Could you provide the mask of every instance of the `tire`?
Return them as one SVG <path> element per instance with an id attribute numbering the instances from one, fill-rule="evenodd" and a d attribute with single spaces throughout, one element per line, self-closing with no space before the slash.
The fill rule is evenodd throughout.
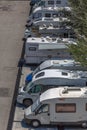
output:
<path id="1" fill-rule="evenodd" d="M 36 120 L 32 120 L 31 122 L 31 126 L 35 128 L 39 127 L 40 125 L 40 121 Z"/>
<path id="2" fill-rule="evenodd" d="M 87 127 L 87 122 L 83 122 L 85 123 L 82 123 L 82 128 L 86 129 Z"/>
<path id="3" fill-rule="evenodd" d="M 28 107 L 33 104 L 33 101 L 30 99 L 25 99 L 23 102 L 23 104 L 27 107 Z"/>

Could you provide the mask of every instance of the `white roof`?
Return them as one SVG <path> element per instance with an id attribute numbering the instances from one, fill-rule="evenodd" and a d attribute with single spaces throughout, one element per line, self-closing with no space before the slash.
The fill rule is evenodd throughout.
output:
<path id="1" fill-rule="evenodd" d="M 58 27 L 55 27 L 51 22 L 48 27 L 46 24 L 43 24 L 39 26 L 39 30 L 47 29 L 48 30 L 55 30 L 53 31 L 57 30 L 61 30 L 60 31 L 62 30 L 65 31 L 65 30 L 69 31 L 73 29 L 69 26 L 61 27 L 61 29 L 58 25 Z"/>
<path id="2" fill-rule="evenodd" d="M 87 77 L 87 71 L 83 72 L 84 71 L 73 71 L 69 70 L 57 69 L 45 69 L 47 70 L 43 70 L 39 72 L 34 75 L 33 80 L 37 80 L 43 78 L 59 78 L 72 79 L 86 79 Z M 43 73 L 44 73 L 44 74 L 40 76 L 36 76 L 39 74 Z"/>
<path id="3" fill-rule="evenodd" d="M 53 66 L 73 66 L 77 63 L 73 60 L 72 59 L 68 59 L 60 60 L 62 59 L 58 60 L 48 60 L 44 61 L 41 65 L 40 63 L 40 70 L 44 69 L 45 68 Z"/>
<path id="4" fill-rule="evenodd" d="M 33 43 L 31 44 L 35 43 L 42 44 L 47 44 L 49 43 L 52 44 L 50 43 L 55 44 L 67 44 L 65 45 L 70 44 L 75 44 L 76 45 L 75 39 L 71 38 L 52 38 L 48 36 L 47 37 L 43 37 L 39 38 L 40 37 L 36 38 L 38 37 L 31 37 L 27 39 L 27 43 Z"/>
<path id="5" fill-rule="evenodd" d="M 71 8 L 69 7 L 56 7 L 58 6 L 54 7 L 42 7 L 40 6 L 36 8 L 33 10 L 33 13 L 36 13 L 38 11 L 59 11 L 63 10 L 63 9 L 67 11 L 71 11 Z"/>
<path id="6" fill-rule="evenodd" d="M 50 22 L 49 25 L 51 23 L 55 25 L 55 21 L 56 22 L 58 26 L 59 23 L 65 22 L 69 22 L 71 20 L 65 17 L 60 17 L 62 18 L 58 17 L 54 17 L 56 18 L 52 17 L 48 18 L 50 17 L 41 17 L 43 18 L 36 20 L 38 19 L 34 19 L 33 23 L 35 24 L 39 23 L 39 22 L 43 24 L 44 23 L 45 24 L 49 21 Z"/>
<path id="7" fill-rule="evenodd" d="M 58 99 L 67 98 L 84 98 L 82 97 L 87 98 L 87 87 L 79 88 L 81 87 L 71 87 L 65 86 L 67 87 L 61 87 L 49 89 L 43 93 L 42 93 L 40 97 L 40 101 L 48 100 L 53 99 L 60 98 Z"/>

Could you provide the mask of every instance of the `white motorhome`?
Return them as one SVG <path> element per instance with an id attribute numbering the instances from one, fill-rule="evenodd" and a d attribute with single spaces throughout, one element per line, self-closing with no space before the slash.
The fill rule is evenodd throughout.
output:
<path id="1" fill-rule="evenodd" d="M 38 6 L 47 7 L 67 7 L 68 5 L 68 0 L 42 0 L 40 1 L 33 6 L 33 9 L 37 8 Z"/>
<path id="2" fill-rule="evenodd" d="M 74 70 L 78 70 L 82 71 L 80 70 L 86 71 L 87 69 L 86 67 L 80 66 L 82 65 L 78 62 L 74 62 L 76 61 L 71 59 L 66 59 L 62 60 L 63 59 L 59 60 L 47 60 L 42 63 L 37 67 L 36 68 L 35 70 L 30 73 L 26 76 L 25 81 L 26 84 L 30 82 L 30 80 L 31 82 L 34 75 L 42 70 L 51 69 L 59 69 Z"/>
<path id="3" fill-rule="evenodd" d="M 34 75 L 31 82 L 24 86 L 23 86 L 20 88 L 17 100 L 20 103 L 22 103 L 27 106 L 31 105 L 39 96 L 42 92 L 47 90 L 48 89 L 52 87 L 65 86 L 87 86 L 87 71 L 72 71 L 68 70 L 52 69 L 45 69 L 47 70 L 43 70 L 39 72 Z"/>
<path id="4" fill-rule="evenodd" d="M 51 84 L 55 85 L 53 84 L 57 85 L 61 85 L 66 86 L 64 85 L 73 86 L 87 86 L 87 71 L 72 70 L 58 69 L 45 69 L 47 70 L 43 70 L 37 73 L 33 76 L 33 81 L 36 81 L 37 79 L 39 85 L 40 84 L 48 84 L 48 82 L 51 86 Z"/>
<path id="5" fill-rule="evenodd" d="M 25 57 L 24 57 L 26 65 L 27 64 L 39 64 L 44 61 L 50 59 L 71 59 L 72 57 L 71 53 L 67 51 L 69 50 L 67 48 L 69 47 L 66 45 L 70 45 L 72 44 L 76 45 L 76 43 L 74 39 L 66 38 L 57 38 L 43 37 L 39 38 L 35 37 L 31 37 L 27 39 L 25 46 Z"/>
<path id="6" fill-rule="evenodd" d="M 44 24 L 40 26 L 39 27 L 39 34 L 46 36 L 44 35 L 48 36 L 46 35 L 53 35 L 55 37 L 68 38 L 76 38 L 74 31 L 71 27 L 65 25 L 65 26 L 58 27 L 54 27 L 53 24 L 49 24 L 49 26 L 47 26 Z"/>
<path id="7" fill-rule="evenodd" d="M 53 124 L 60 125 L 82 125 L 83 127 L 87 127 L 87 87 L 82 88 L 76 87 L 77 88 L 69 87 L 58 87 L 60 88 L 56 88 L 50 89 L 44 92 L 34 104 L 26 109 L 24 115 L 24 116 L 26 123 L 30 124 L 34 127 L 38 127 L 40 124 L 43 125 Z"/>
<path id="8" fill-rule="evenodd" d="M 37 29 L 39 25 L 40 27 L 42 24 L 46 24 L 48 26 L 50 23 L 54 25 L 55 27 L 63 25 L 63 23 L 71 21 L 66 17 L 66 16 L 64 12 L 67 12 L 67 10 L 70 14 L 70 10 L 71 11 L 69 7 L 59 7 L 61 8 L 57 7 L 50 7 L 46 8 L 38 7 L 34 10 L 33 11 L 31 15 L 30 14 L 28 21 L 27 20 L 28 24 L 25 26 L 31 26 L 33 23 L 33 27 L 34 25 Z M 68 13 L 67 14 L 68 16 Z"/>

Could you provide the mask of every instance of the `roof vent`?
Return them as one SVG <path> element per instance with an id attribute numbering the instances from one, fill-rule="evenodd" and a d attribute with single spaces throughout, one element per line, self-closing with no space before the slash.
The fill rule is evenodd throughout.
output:
<path id="1" fill-rule="evenodd" d="M 46 42 L 45 41 L 43 37 L 41 38 L 42 42 Z"/>
<path id="2" fill-rule="evenodd" d="M 53 64 L 59 64 L 59 62 L 57 61 L 53 61 Z"/>
<path id="3" fill-rule="evenodd" d="M 46 28 L 46 24 L 41 25 Z"/>
<path id="4" fill-rule="evenodd" d="M 63 94 L 68 93 L 68 91 L 67 87 L 64 87 L 64 89 L 62 91 Z"/>
<path id="5" fill-rule="evenodd" d="M 62 41 L 62 38 L 58 38 L 57 41 L 58 43 Z"/>
<path id="6" fill-rule="evenodd" d="M 87 91 L 85 91 L 84 94 L 87 94 Z"/>
<path id="7" fill-rule="evenodd" d="M 49 43 L 50 42 L 53 40 L 48 36 L 47 35 L 46 39 Z"/>
<path id="8" fill-rule="evenodd" d="M 35 40 L 34 36 L 33 38 L 32 36 L 32 40 Z"/>
<path id="9" fill-rule="evenodd" d="M 50 23 L 50 27 L 53 27 L 53 25 L 54 24 Z"/>

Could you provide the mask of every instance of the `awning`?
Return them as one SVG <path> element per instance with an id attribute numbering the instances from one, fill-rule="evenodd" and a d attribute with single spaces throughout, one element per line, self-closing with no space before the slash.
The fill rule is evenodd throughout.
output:
<path id="1" fill-rule="evenodd" d="M 46 43 L 42 44 L 39 44 L 39 50 L 44 50 L 53 49 L 57 50 L 55 49 L 66 49 L 68 47 L 64 44 L 60 43 L 61 44 L 57 43 L 59 44 L 51 43 L 53 44 L 49 43 L 45 44 Z"/>

